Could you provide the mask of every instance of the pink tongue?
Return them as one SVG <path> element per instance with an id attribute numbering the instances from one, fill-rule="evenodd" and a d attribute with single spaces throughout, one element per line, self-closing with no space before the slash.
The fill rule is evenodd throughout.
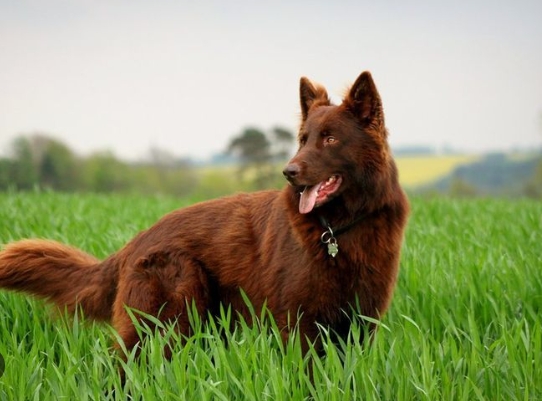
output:
<path id="1" fill-rule="evenodd" d="M 306 187 L 301 194 L 299 205 L 299 213 L 304 214 L 309 213 L 314 208 L 316 201 L 320 184 L 318 184 L 311 187 Z"/>

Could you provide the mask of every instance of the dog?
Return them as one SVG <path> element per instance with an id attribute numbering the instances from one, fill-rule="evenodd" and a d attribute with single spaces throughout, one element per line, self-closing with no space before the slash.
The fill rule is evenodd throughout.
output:
<path id="1" fill-rule="evenodd" d="M 148 229 L 140 233 L 117 252 L 101 261 L 77 249 L 49 240 L 29 239 L 7 244 L 0 253 L 0 287 L 42 297 L 71 312 L 81 309 L 87 318 L 111 322 L 129 351 L 141 341 L 128 309 L 158 317 L 161 321 L 174 323 L 183 336 L 191 335 L 189 308 L 193 308 L 204 318 L 218 314 L 221 306 L 230 307 L 247 320 L 251 318 L 245 295 L 255 310 L 269 309 L 286 342 L 296 323 L 304 349 L 319 342 L 319 326 L 327 328 L 341 338 L 348 336 L 354 313 L 379 320 L 388 309 L 397 280 L 402 243 L 409 212 L 408 200 L 398 181 L 398 174 L 388 142 L 381 99 L 370 72 L 363 72 L 347 92 L 340 106 L 332 104 L 324 87 L 313 83 L 303 76 L 300 81 L 301 119 L 297 152 L 282 171 L 288 182 L 283 189 L 239 194 L 203 202 L 169 213 Z M 367 327 L 371 334 L 375 329 L 374 321 Z"/>

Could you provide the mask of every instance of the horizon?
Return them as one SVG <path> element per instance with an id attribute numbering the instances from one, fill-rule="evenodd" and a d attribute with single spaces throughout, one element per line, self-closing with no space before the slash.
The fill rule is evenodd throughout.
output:
<path id="1" fill-rule="evenodd" d="M 74 157 L 83 160 L 94 155 L 103 153 L 110 154 L 118 161 L 129 164 L 151 164 L 155 163 L 153 152 L 157 152 L 166 155 L 167 159 L 176 163 L 187 163 L 193 166 L 228 165 L 235 165 L 241 163 L 242 159 L 237 156 L 228 154 L 226 149 L 201 157 L 190 155 L 181 155 L 170 152 L 166 149 L 151 147 L 141 157 L 135 158 L 125 158 L 110 149 L 104 149 L 90 150 L 85 153 L 81 153 L 71 147 L 61 138 L 51 136 L 46 133 L 37 132 L 32 134 L 17 137 L 16 139 L 24 137 L 29 139 L 35 136 L 39 136 L 49 140 L 56 141 L 67 147 Z M 460 156 L 487 157 L 495 155 L 529 157 L 535 157 L 542 154 L 542 146 L 526 148 L 517 147 L 501 150 L 471 151 L 450 146 L 445 146 L 437 147 L 426 144 L 403 144 L 405 145 L 389 146 L 395 159 L 400 159 L 411 158 Z M 11 151 L 12 147 L 8 146 L 0 153 L 0 157 L 12 158 Z M 295 154 L 297 144 L 293 143 L 288 156 L 284 159 L 287 160 Z"/>

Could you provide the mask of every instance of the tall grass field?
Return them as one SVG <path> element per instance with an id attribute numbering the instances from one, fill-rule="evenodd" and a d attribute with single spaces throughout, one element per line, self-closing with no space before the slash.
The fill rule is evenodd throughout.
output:
<path id="1" fill-rule="evenodd" d="M 325 355 L 302 354 L 296 336 L 283 345 L 271 318 L 265 314 L 252 327 L 241 321 L 232 332 L 221 329 L 234 317 L 234 312 L 226 310 L 216 319 L 204 324 L 193 316 L 196 333 L 182 344 L 171 327 L 162 327 L 142 344 L 140 358 L 130 357 L 124 362 L 112 348 L 117 336 L 110 326 L 87 321 L 81 316 L 70 318 L 37 300 L 0 290 L 0 352 L 5 362 L 5 370 L 0 378 L 0 400 L 405 400 L 542 400 L 542 204 L 536 201 L 479 199 L 475 200 L 413 199 L 411 216 L 403 249 L 400 276 L 391 308 L 381 321 L 379 331 L 370 345 L 359 341 L 362 317 L 354 321 L 350 339 L 337 345 L 325 340 Z M 196 200 L 151 197 L 71 195 L 52 193 L 0 193 L 0 243 L 30 237 L 49 238 L 72 244 L 103 259 L 168 211 L 191 204 Z M 174 358 L 169 362 L 162 358 L 163 347 L 169 343 L 174 343 Z M 123 367 L 127 382 L 122 387 L 118 371 Z"/>

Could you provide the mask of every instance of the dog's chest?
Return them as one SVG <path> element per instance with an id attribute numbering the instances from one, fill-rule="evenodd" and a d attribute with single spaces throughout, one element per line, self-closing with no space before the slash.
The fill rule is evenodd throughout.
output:
<path id="1" fill-rule="evenodd" d="M 306 280 L 306 284 L 311 290 L 311 304 L 315 307 L 315 312 L 333 309 L 342 308 L 350 304 L 355 303 L 356 295 L 359 290 L 359 276 L 357 266 L 347 263 L 341 263 L 341 257 L 334 258 L 330 255 L 327 255 L 328 260 L 323 264 L 313 269 L 310 279 Z"/>

